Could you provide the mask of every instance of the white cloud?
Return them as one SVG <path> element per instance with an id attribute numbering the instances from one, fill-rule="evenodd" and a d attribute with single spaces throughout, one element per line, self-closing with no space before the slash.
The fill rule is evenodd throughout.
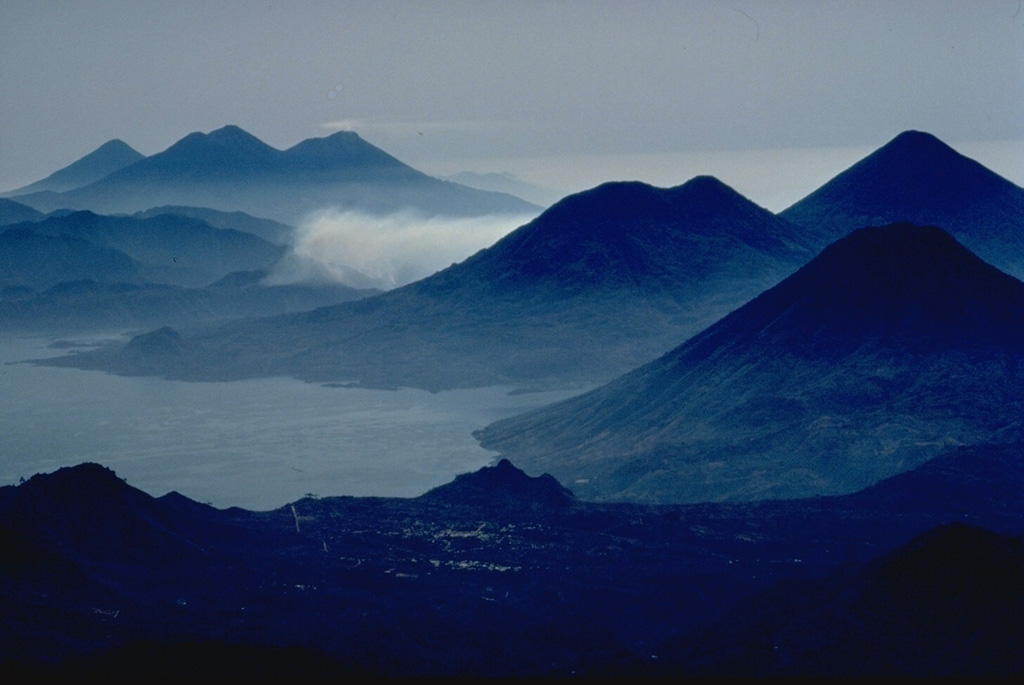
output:
<path id="1" fill-rule="evenodd" d="M 409 211 L 377 216 L 350 211 L 325 210 L 309 217 L 297 230 L 291 253 L 267 280 L 270 284 L 339 282 L 360 287 L 370 286 L 390 289 L 418 280 L 463 259 L 492 244 L 534 217 L 498 215 L 466 218 L 434 217 L 425 219 Z"/>

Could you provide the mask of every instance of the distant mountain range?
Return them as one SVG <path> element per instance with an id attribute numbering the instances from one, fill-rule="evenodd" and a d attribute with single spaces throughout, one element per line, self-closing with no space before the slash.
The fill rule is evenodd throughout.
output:
<path id="1" fill-rule="evenodd" d="M 550 188 L 526 182 L 510 173 L 489 173 L 461 172 L 444 178 L 444 180 L 479 189 L 510 194 L 516 196 L 543 207 L 548 207 L 564 197 L 567 193 Z"/>
<path id="2" fill-rule="evenodd" d="M 677 188 L 659 189 L 639 183 L 611 183 L 565 199 L 491 247 L 426 279 L 368 300 L 286 317 L 244 322 L 187 336 L 174 355 L 136 356 L 130 347 L 117 357 L 109 349 L 92 355 L 76 355 L 75 362 L 131 374 L 157 374 L 190 379 L 239 378 L 265 374 L 290 374 L 307 380 L 345 382 L 377 387 L 412 386 L 434 389 L 513 383 L 591 383 L 607 379 L 652 359 L 788 274 L 809 258 L 798 230 L 711 177 L 699 177 Z"/>
<path id="3" fill-rule="evenodd" d="M 0 233 L 0 286 L 5 292 L 14 289 L 25 289 L 29 292 L 48 288 L 63 282 L 99 278 L 107 282 L 139 283 L 145 280 L 140 265 L 125 254 L 115 249 L 96 245 L 79 237 L 68 235 L 49 235 L 20 225 L 14 228 L 6 227 Z"/>
<path id="4" fill-rule="evenodd" d="M 65 237 L 83 240 L 100 247 L 118 250 L 136 262 L 145 280 L 157 283 L 192 286 L 207 285 L 234 271 L 268 268 L 285 254 L 285 247 L 271 244 L 250 233 L 227 229 L 214 228 L 202 220 L 175 214 L 160 214 L 146 218 L 98 215 L 86 210 L 6 227 L 7 230 L 28 231 L 40 236 Z M 0 274 L 0 283 L 11 280 Z M 107 281 L 112 279 L 100 277 L 96 280 Z"/>
<path id="5" fill-rule="evenodd" d="M 177 215 L 201 220 L 213 228 L 226 229 L 252 234 L 270 243 L 277 245 L 290 245 L 293 241 L 295 228 L 272 220 L 257 218 L 240 211 L 225 212 L 203 207 L 171 206 L 161 206 L 134 213 L 132 217 L 139 219 L 151 218 L 160 215 Z M 45 214 L 25 205 L 12 200 L 0 198 L 0 228 L 23 222 L 38 222 L 48 218 L 62 217 L 74 213 L 74 210 L 64 209 Z"/>
<path id="6" fill-rule="evenodd" d="M 858 228 L 904 221 L 941 227 L 983 259 L 1019 278 L 1024 278 L 1024 190 L 973 160 L 962 155 L 930 134 L 916 131 L 906 131 L 779 214 L 785 219 L 807 230 L 807 236 L 819 249 Z"/>
<path id="7" fill-rule="evenodd" d="M 91 153 L 41 180 L 24 187 L 7 192 L 2 195 L 10 197 L 41 192 L 63 193 L 95 182 L 119 170 L 143 159 L 145 157 L 118 138 L 105 143 Z"/>
<path id="8" fill-rule="evenodd" d="M 291 228 L 238 213 L 227 214 L 210 210 L 182 208 L 187 216 L 162 208 L 134 216 L 102 216 L 87 211 L 32 215 L 29 220 L 0 226 L 0 328 L 6 331 L 33 332 L 59 335 L 88 330 L 134 329 L 165 325 L 191 325 L 244 316 L 263 316 L 310 309 L 377 293 L 339 285 L 263 286 L 270 269 L 287 250 L 236 226 L 282 237 Z M 198 216 L 220 223 L 225 228 L 215 228 Z M 9 217 L 24 216 L 24 212 L 12 212 Z"/>
<path id="9" fill-rule="evenodd" d="M 413 169 L 351 132 L 339 132 L 324 138 L 307 139 L 284 151 L 269 146 L 236 126 L 227 126 L 209 133 L 191 133 L 161 153 L 132 160 L 114 141 L 41 182 L 7 195 L 39 211 L 48 212 L 62 208 L 85 209 L 104 214 L 133 213 L 167 205 L 203 207 L 229 212 L 238 211 L 296 226 L 310 213 L 327 209 L 352 210 L 378 214 L 407 210 L 429 216 L 471 216 L 489 214 L 535 214 L 540 208 L 510 195 L 484 191 L 437 179 Z"/>
<path id="10" fill-rule="evenodd" d="M 832 245 L 795 274 L 661 358 L 587 394 L 492 425 L 477 433 L 482 445 L 522 465 L 529 473 L 549 472 L 584 498 L 685 502 L 805 497 L 853 491 L 920 464 L 953 445 L 1024 440 L 1024 392 L 1020 377 L 1024 348 L 1024 284 L 980 260 L 939 228 L 898 224 L 859 230 Z"/>
<path id="11" fill-rule="evenodd" d="M 26 221 L 38 221 L 43 219 L 46 215 L 23 204 L 11 200 L 0 198 L 0 226 L 8 225 Z"/>
<path id="12" fill-rule="evenodd" d="M 255 217 L 240 211 L 224 212 L 203 207 L 169 206 L 154 207 L 134 214 L 134 218 L 151 218 L 156 216 L 170 214 L 198 219 L 215 228 L 239 231 L 252 234 L 274 245 L 290 245 L 294 237 L 295 228 L 272 220 Z"/>

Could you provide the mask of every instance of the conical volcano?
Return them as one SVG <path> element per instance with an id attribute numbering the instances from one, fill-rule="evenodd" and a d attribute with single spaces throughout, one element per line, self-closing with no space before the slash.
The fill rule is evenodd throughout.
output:
<path id="1" fill-rule="evenodd" d="M 1020 369 L 1024 354 L 1024 284 L 980 260 L 939 228 L 900 224 L 859 230 L 829 247 L 795 274 L 661 358 L 591 392 L 528 414 L 493 424 L 478 433 L 482 445 L 516 462 L 528 473 L 549 472 L 584 498 L 682 502 L 802 497 L 850 492 L 914 467 L 952 445 L 1017 440 L 1024 436 L 1024 396 Z"/>
<path id="2" fill-rule="evenodd" d="M 114 139 L 105 143 L 92 152 L 42 179 L 24 187 L 0 194 L 0 196 L 13 196 L 46 191 L 57 193 L 63 192 L 95 182 L 116 171 L 144 159 L 144 156 L 119 139 Z"/>
<path id="3" fill-rule="evenodd" d="M 975 161 L 961 154 L 930 134 L 917 131 L 905 131 L 779 215 L 808 230 L 808 237 L 820 248 L 858 228 L 904 221 L 943 228 L 985 260 L 1018 277 L 1024 276 L 1024 190 Z"/>

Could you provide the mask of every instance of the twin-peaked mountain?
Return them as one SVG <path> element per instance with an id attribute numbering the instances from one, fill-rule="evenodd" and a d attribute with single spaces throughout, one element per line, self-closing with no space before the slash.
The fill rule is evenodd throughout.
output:
<path id="1" fill-rule="evenodd" d="M 808 238 L 819 249 L 861 227 L 906 222 L 941 227 L 983 259 L 1017 277 L 1024 277 L 1024 190 L 975 161 L 960 154 L 932 135 L 916 131 L 906 131 L 780 214 L 783 218 L 806 229 Z"/>
<path id="2" fill-rule="evenodd" d="M 549 472 L 583 498 L 634 499 L 668 502 L 789 498 L 849 492 L 916 466 L 952 445 L 1018 441 L 1024 438 L 1024 393 L 1021 376 L 1024 359 L 1024 284 L 983 262 L 939 228 L 901 224 L 859 230 L 832 245 L 798 272 L 659 359 L 586 394 L 488 427 L 476 434 L 482 445 L 516 462 L 529 473 Z"/>
<path id="3" fill-rule="evenodd" d="M 307 139 L 284 151 L 272 147 L 236 126 L 227 126 L 209 133 L 191 133 L 161 153 L 137 160 L 87 184 L 62 192 L 18 192 L 17 200 L 44 212 L 61 208 L 86 209 L 105 214 L 132 213 L 166 205 L 205 207 L 225 211 L 238 211 L 295 225 L 311 212 L 325 209 L 356 210 L 378 214 L 406 210 L 428 215 L 534 214 L 539 208 L 513 196 L 474 189 L 427 176 L 349 132 L 339 132 L 323 138 Z"/>
<path id="4" fill-rule="evenodd" d="M 386 387 L 399 385 L 437 389 L 510 383 L 590 383 L 607 380 L 654 358 L 795 270 L 810 257 L 796 229 L 713 178 L 700 177 L 676 188 L 658 189 L 639 183 L 611 183 L 567 198 L 485 250 L 430 277 L 373 298 L 289 316 L 242 322 L 184 337 L 169 355 L 139 355 L 146 345 L 129 346 L 119 354 L 79 355 L 62 363 L 89 364 L 122 372 L 196 379 L 288 374 L 309 380 L 343 382 Z"/>
<path id="5" fill-rule="evenodd" d="M 798 230 L 753 203 L 713 177 L 701 176 L 675 188 L 661 189 L 640 183 L 609 183 L 562 200 L 539 217 L 492 247 L 469 258 L 457 269 L 449 269 L 437 284 L 451 285 L 463 281 L 478 280 L 499 291 L 549 289 L 562 299 L 593 290 L 628 290 L 653 295 L 688 288 L 715 289 L 715 280 L 723 276 L 733 281 L 746 270 L 751 280 L 761 282 L 779 273 L 780 263 L 790 267 L 809 256 Z"/>

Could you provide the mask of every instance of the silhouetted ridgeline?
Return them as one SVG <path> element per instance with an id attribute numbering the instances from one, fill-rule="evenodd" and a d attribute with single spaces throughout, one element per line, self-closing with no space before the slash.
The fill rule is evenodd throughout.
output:
<path id="1" fill-rule="evenodd" d="M 239 211 L 296 226 L 308 213 L 329 208 L 361 211 L 378 214 L 409 210 L 428 216 L 477 216 L 485 214 L 527 214 L 540 208 L 507 194 L 483 191 L 436 179 L 413 169 L 351 132 L 339 132 L 325 138 L 307 139 L 284 151 L 273 148 L 236 126 L 227 126 L 209 133 L 191 133 L 162 152 L 136 160 L 86 184 L 63 190 L 29 186 L 11 197 L 44 213 L 62 208 L 86 209 L 105 214 L 132 213 L 168 205 L 203 207 L 230 212 Z"/>
<path id="2" fill-rule="evenodd" d="M 917 131 L 905 131 L 876 151 L 782 212 L 780 216 L 807 230 L 807 236 L 820 248 L 858 228 L 904 221 L 941 227 L 983 259 L 1019 278 L 1024 275 L 1024 190 L 975 161 L 960 154 L 930 134 Z"/>
<path id="3" fill-rule="evenodd" d="M 660 189 L 638 183 L 612 183 L 566 198 L 487 249 L 428 278 L 366 300 L 296 315 L 241 322 L 188 335 L 182 353 L 175 358 L 134 356 L 110 350 L 47 362 L 133 375 L 158 375 L 191 380 L 231 379 L 270 375 L 290 375 L 313 381 L 357 382 L 368 387 L 412 386 L 432 390 L 502 384 L 584 385 L 609 379 L 654 358 L 795 270 L 811 256 L 800 242 L 799 231 L 711 177 L 699 177 L 677 188 Z"/>
<path id="4" fill-rule="evenodd" d="M 274 511 L 217 510 L 172 493 L 156 499 L 134 489 L 97 464 L 68 468 L 0 490 L 0 600 L 0 660 L 6 672 L 34 675 L 185 673 L 250 673 L 256 665 L 270 673 L 448 676 L 605 675 L 1005 675 L 1022 669 L 1022 504 L 1024 450 L 1018 446 L 963 449 L 856 495 L 742 504 L 659 506 L 584 503 L 547 477 L 533 480 L 505 461 L 413 499 L 330 497 L 301 500 Z"/>
<path id="5" fill-rule="evenodd" d="M 1019 375 L 1024 351 L 1024 284 L 976 258 L 940 228 L 898 225 L 861 229 L 832 245 L 795 274 L 661 358 L 588 393 L 518 417 L 502 420 L 476 433 L 482 445 L 514 460 L 531 473 L 550 472 L 585 498 L 672 502 L 800 497 L 853 491 L 920 464 L 954 445 L 1023 440 L 1024 393 Z"/>

